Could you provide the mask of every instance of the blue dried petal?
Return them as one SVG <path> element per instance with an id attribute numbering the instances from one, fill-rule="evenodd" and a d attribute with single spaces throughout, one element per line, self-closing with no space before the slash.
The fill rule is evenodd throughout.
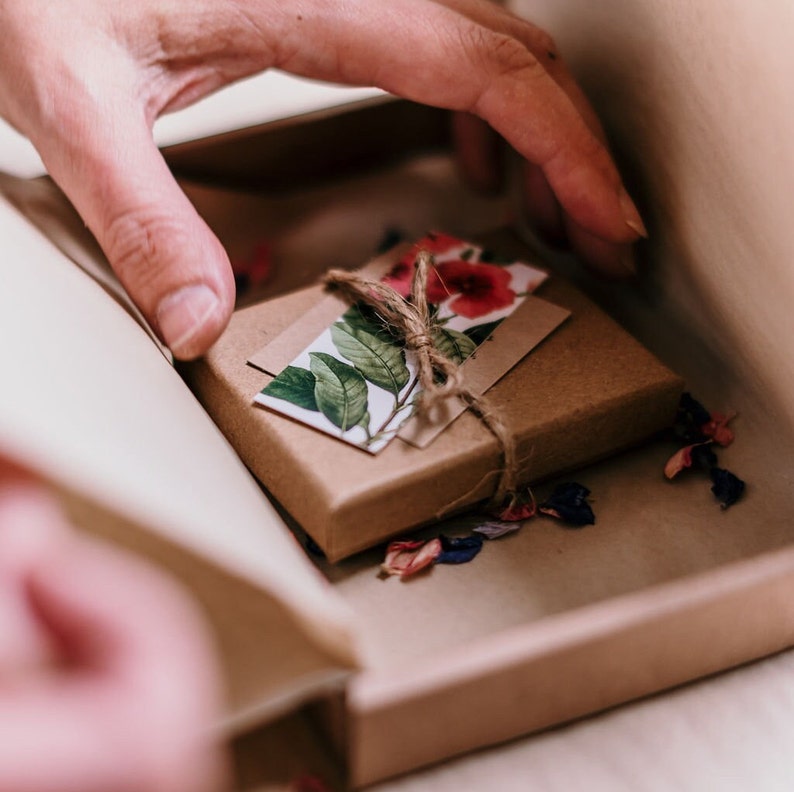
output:
<path id="1" fill-rule="evenodd" d="M 675 436 L 681 440 L 685 446 L 703 442 L 708 439 L 700 428 L 711 420 L 711 416 L 708 410 L 686 391 L 681 398 L 675 420 L 673 429 Z"/>
<path id="2" fill-rule="evenodd" d="M 696 445 L 691 451 L 692 466 L 707 469 L 715 468 L 718 464 L 717 456 L 710 443 L 700 445 Z"/>
<path id="3" fill-rule="evenodd" d="M 711 491 L 720 503 L 721 509 L 726 509 L 737 502 L 742 495 L 745 489 L 745 482 L 726 469 L 715 467 L 710 471 L 710 473 L 713 484 Z"/>
<path id="4" fill-rule="evenodd" d="M 436 564 L 461 564 L 469 562 L 478 555 L 482 548 L 484 541 L 482 537 L 473 535 L 468 537 L 452 538 L 446 536 L 442 534 L 439 537 L 442 547 L 442 552 L 436 559 Z"/>
<path id="5" fill-rule="evenodd" d="M 539 506 L 539 512 L 555 517 L 572 526 L 579 527 L 595 524 L 595 515 L 586 499 L 590 494 L 590 490 L 575 482 L 569 482 L 557 486 L 547 500 Z"/>

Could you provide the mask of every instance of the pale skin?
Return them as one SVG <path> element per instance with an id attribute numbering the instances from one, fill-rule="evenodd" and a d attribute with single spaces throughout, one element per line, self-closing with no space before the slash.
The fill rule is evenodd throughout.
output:
<path id="1" fill-rule="evenodd" d="M 193 0 L 143 0 L 131 4 L 101 0 L 0 0 L 0 113 L 33 141 L 49 170 L 93 232 L 132 297 L 177 357 L 188 359 L 204 353 L 226 326 L 234 303 L 234 282 L 226 253 L 177 186 L 152 141 L 151 128 L 158 115 L 186 105 L 236 79 L 272 67 L 315 78 L 350 84 L 375 85 L 410 99 L 472 115 L 458 120 L 460 158 L 465 171 L 481 186 L 493 186 L 492 151 L 486 130 L 493 129 L 526 159 L 529 213 L 547 236 L 566 237 L 585 260 L 607 275 L 628 274 L 633 268 L 630 246 L 644 232 L 642 221 L 604 144 L 599 124 L 547 33 L 483 0 L 295 0 Z"/>
<path id="2" fill-rule="evenodd" d="M 0 733 L 0 792 L 217 792 L 224 787 L 226 771 L 223 757 L 210 728 L 220 711 L 221 694 L 213 654 L 202 619 L 185 593 L 170 580 L 136 558 L 77 534 L 45 487 L 26 472 L 0 457 Z"/>
<path id="3" fill-rule="evenodd" d="M 646 232 L 605 144 L 600 125 L 547 33 L 483 0 L 239 0 L 145 0 L 123 3 L 106 0 L 0 0 L 0 114 L 33 141 L 51 174 L 86 221 L 133 299 L 177 357 L 189 360 L 205 352 L 227 325 L 234 303 L 234 281 L 225 251 L 177 186 L 153 142 L 151 128 L 158 115 L 187 105 L 235 79 L 272 67 L 315 78 L 357 85 L 375 85 L 401 96 L 455 111 L 459 163 L 472 184 L 491 190 L 498 182 L 493 136 L 498 134 L 525 159 L 526 209 L 543 236 L 568 242 L 591 267 L 611 277 L 633 272 L 632 244 Z M 204 633 L 183 595 L 145 565 L 74 536 L 42 488 L 5 462 L 0 467 L 0 620 L 7 622 L 0 671 L 0 792 L 201 792 L 219 787 L 223 764 L 203 740 L 217 707 L 214 667 Z"/>

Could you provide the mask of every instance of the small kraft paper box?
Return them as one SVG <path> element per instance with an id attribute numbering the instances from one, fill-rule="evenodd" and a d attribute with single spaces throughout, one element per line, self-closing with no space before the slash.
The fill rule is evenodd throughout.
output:
<path id="1" fill-rule="evenodd" d="M 488 498 L 495 491 L 502 461 L 499 442 L 471 411 L 460 416 L 426 447 L 416 447 L 399 436 L 375 456 L 253 403 L 253 399 L 273 378 L 249 365 L 265 339 L 276 358 L 288 362 L 315 337 L 316 320 L 303 332 L 300 317 L 324 299 L 321 285 L 238 311 L 225 335 L 203 359 L 182 369 L 190 386 L 257 478 L 334 562 L 387 539 Z M 526 305 L 527 323 L 505 339 L 501 347 L 520 348 L 522 332 L 531 337 L 533 319 L 543 327 L 548 302 L 571 314 L 487 391 L 488 404 L 497 412 L 515 442 L 521 484 L 534 483 L 630 447 L 671 426 L 683 386 L 682 381 L 575 288 L 553 276 L 533 294 L 544 301 Z M 503 258 L 531 260 L 533 256 L 508 232 L 490 235 L 487 246 Z M 487 368 L 490 355 L 497 356 L 498 335 L 518 320 L 518 314 L 508 317 L 476 353 L 476 364 Z M 403 247 L 380 260 L 383 272 L 407 254 Z M 345 309 L 344 301 L 334 301 L 329 313 L 334 321 Z"/>

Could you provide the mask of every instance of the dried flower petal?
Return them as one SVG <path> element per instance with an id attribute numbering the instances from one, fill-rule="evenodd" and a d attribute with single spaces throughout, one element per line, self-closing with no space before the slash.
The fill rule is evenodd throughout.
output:
<path id="1" fill-rule="evenodd" d="M 523 492 L 513 492 L 508 494 L 506 501 L 494 515 L 501 521 L 508 522 L 514 522 L 527 520 L 531 518 L 536 514 L 537 506 L 532 490 L 528 489 Z"/>
<path id="2" fill-rule="evenodd" d="M 232 267 L 237 287 L 240 292 L 260 286 L 270 278 L 273 267 L 273 259 L 272 248 L 269 242 L 263 241 L 254 247 L 249 256 L 243 260 L 232 261 Z"/>
<path id="3" fill-rule="evenodd" d="M 318 776 L 307 774 L 298 777 L 291 782 L 289 786 L 289 792 L 331 792 L 331 788 Z"/>
<path id="4" fill-rule="evenodd" d="M 442 534 L 439 538 L 442 550 L 440 554 L 435 558 L 435 562 L 439 564 L 461 564 L 469 562 L 478 555 L 482 548 L 484 541 L 481 536 L 472 536 L 457 538 L 451 538 Z"/>
<path id="5" fill-rule="evenodd" d="M 686 391 L 681 397 L 673 428 L 674 434 L 687 445 L 691 445 L 703 442 L 708 438 L 701 432 L 701 427 L 711 421 L 711 414 Z"/>
<path id="6" fill-rule="evenodd" d="M 682 448 L 670 457 L 664 468 L 664 475 L 671 480 L 683 470 L 695 466 L 710 468 L 717 464 L 717 458 L 711 447 L 711 440 L 706 442 L 696 443 Z"/>
<path id="7" fill-rule="evenodd" d="M 489 540 L 496 539 L 519 530 L 522 526 L 520 522 L 516 521 L 488 521 L 474 528 L 474 532 L 480 534 Z"/>
<path id="8" fill-rule="evenodd" d="M 734 432 L 728 426 L 729 422 L 735 418 L 738 413 L 732 412 L 726 415 L 719 413 L 712 413 L 709 421 L 700 427 L 700 431 L 707 437 L 711 439 L 719 445 L 725 447 L 729 446 L 735 438 Z"/>
<path id="9" fill-rule="evenodd" d="M 591 490 L 575 482 L 569 482 L 557 486 L 547 500 L 537 508 L 542 513 L 560 520 L 572 526 L 579 527 L 595 523 L 595 515 L 586 499 Z"/>
<path id="10" fill-rule="evenodd" d="M 388 575 L 396 575 L 402 577 L 410 576 L 433 564 L 442 552 L 442 543 L 438 538 L 426 542 L 421 540 L 393 541 L 388 545 L 385 559 L 381 566 L 382 572 Z"/>
<path id="11" fill-rule="evenodd" d="M 710 472 L 713 485 L 711 491 L 720 503 L 721 509 L 726 509 L 737 502 L 742 495 L 745 489 L 745 482 L 740 479 L 728 470 L 715 467 Z"/>

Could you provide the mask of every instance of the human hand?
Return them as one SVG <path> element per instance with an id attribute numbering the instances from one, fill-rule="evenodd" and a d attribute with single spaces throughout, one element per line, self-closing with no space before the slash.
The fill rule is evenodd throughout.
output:
<path id="1" fill-rule="evenodd" d="M 0 50 L 0 113 L 33 141 L 48 169 L 93 232 L 130 295 L 177 357 L 189 359 L 205 352 L 226 325 L 233 307 L 234 285 L 226 253 L 177 186 L 152 141 L 151 126 L 159 114 L 187 105 L 228 82 L 270 67 L 334 82 L 375 85 L 405 98 L 475 115 L 504 137 L 531 165 L 527 182 L 541 199 L 532 203 L 565 225 L 569 237 L 597 268 L 614 274 L 627 268 L 627 247 L 643 233 L 642 222 L 599 135 L 598 123 L 564 67 L 552 41 L 538 29 L 483 0 L 393 0 L 387 4 L 360 0 L 197 0 L 189 4 L 170 0 L 112 3 L 101 0 L 0 0 L 3 46 Z M 462 135 L 470 173 L 486 163 L 475 132 Z"/>
<path id="2" fill-rule="evenodd" d="M 208 792 L 222 788 L 223 762 L 208 733 L 217 707 L 217 682 L 203 627 L 184 595 L 171 582 L 137 560 L 75 535 L 45 491 L 21 471 L 0 460 L 0 692 L 0 792 Z"/>

